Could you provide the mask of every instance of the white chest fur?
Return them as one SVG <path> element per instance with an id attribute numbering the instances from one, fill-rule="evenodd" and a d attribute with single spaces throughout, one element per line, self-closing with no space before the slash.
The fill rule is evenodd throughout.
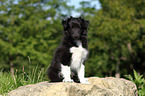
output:
<path id="1" fill-rule="evenodd" d="M 85 48 L 82 47 L 82 43 L 79 41 L 77 41 L 77 43 L 78 47 L 72 47 L 71 46 L 70 51 L 72 54 L 71 63 L 71 67 L 70 65 L 71 69 L 75 70 L 79 70 L 81 66 L 82 62 L 83 63 L 87 56 L 88 52 Z"/>

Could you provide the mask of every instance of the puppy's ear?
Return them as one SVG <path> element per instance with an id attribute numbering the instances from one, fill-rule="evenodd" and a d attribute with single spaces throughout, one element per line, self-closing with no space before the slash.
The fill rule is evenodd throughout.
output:
<path id="1" fill-rule="evenodd" d="M 70 16 L 70 20 L 71 19 L 74 17 Z"/>
<path id="2" fill-rule="evenodd" d="M 82 19 L 82 23 L 83 21 L 82 26 L 84 28 L 83 35 L 86 36 L 87 34 L 87 30 L 89 23 L 89 21 L 88 20 Z"/>
<path id="3" fill-rule="evenodd" d="M 64 30 L 67 28 L 67 20 L 63 20 L 62 18 L 62 23 Z"/>
<path id="4" fill-rule="evenodd" d="M 87 20 L 83 20 L 83 26 L 86 30 L 88 26 L 89 25 L 89 21 Z"/>
<path id="5" fill-rule="evenodd" d="M 89 23 L 89 21 L 84 19 L 85 18 L 80 17 L 79 18 L 82 22 L 82 26 L 86 29 L 88 27 Z"/>

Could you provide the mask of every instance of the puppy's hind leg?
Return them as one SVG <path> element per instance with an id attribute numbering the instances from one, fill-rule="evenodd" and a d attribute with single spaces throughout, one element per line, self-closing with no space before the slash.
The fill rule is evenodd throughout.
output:
<path id="1" fill-rule="evenodd" d="M 48 75 L 48 77 L 50 80 L 50 82 L 62 82 L 63 78 L 62 75 L 59 70 L 56 69 L 52 67 L 49 67 L 47 71 Z"/>

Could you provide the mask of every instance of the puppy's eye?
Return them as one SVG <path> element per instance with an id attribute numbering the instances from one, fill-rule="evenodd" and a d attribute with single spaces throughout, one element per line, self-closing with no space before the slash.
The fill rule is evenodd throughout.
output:
<path id="1" fill-rule="evenodd" d="M 75 28 L 80 28 L 80 26 L 75 26 Z"/>

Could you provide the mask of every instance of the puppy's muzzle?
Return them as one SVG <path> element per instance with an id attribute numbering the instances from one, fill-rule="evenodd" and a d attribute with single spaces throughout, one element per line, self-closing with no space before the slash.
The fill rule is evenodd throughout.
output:
<path id="1" fill-rule="evenodd" d="M 79 39 L 79 35 L 72 36 L 75 38 L 73 39 Z"/>

